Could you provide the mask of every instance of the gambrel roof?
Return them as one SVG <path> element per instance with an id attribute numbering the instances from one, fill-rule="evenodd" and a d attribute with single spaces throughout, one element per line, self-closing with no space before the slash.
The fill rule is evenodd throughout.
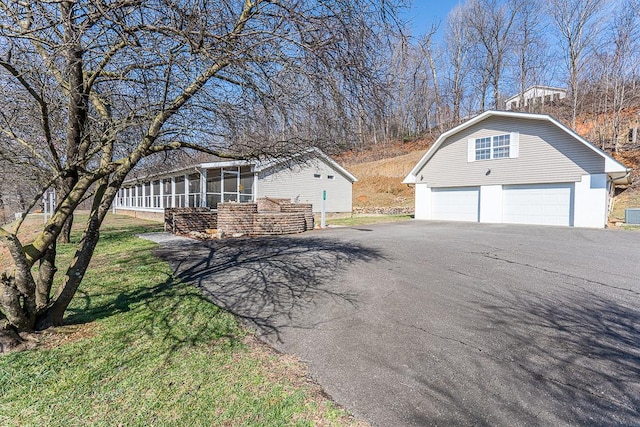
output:
<path id="1" fill-rule="evenodd" d="M 548 115 L 516 112 L 508 111 L 499 111 L 489 110 L 443 133 L 430 148 L 402 182 L 406 184 L 414 184 L 418 173 L 427 163 L 445 141 L 450 137 L 473 125 L 474 125 L 490 117 L 518 118 L 536 120 L 556 126 L 576 141 L 576 143 L 583 144 L 598 155 L 604 158 L 605 162 L 604 173 L 608 174 L 615 184 L 629 184 L 631 179 L 630 174 L 631 169 L 628 168 L 603 151 L 592 144 L 572 130 Z"/>

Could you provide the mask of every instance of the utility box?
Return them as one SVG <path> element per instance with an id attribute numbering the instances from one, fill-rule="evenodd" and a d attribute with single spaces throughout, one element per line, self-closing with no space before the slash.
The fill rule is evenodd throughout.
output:
<path id="1" fill-rule="evenodd" d="M 636 224 L 640 225 L 640 208 L 630 208 L 625 210 L 625 223 L 628 224 Z"/>

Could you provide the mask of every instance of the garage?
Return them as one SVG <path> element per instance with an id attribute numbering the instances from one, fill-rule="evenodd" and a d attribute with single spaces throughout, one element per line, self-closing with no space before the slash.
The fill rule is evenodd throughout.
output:
<path id="1" fill-rule="evenodd" d="M 441 134 L 404 179 L 403 183 L 415 186 L 415 220 L 475 221 L 491 224 L 508 223 L 601 228 L 606 226 L 611 206 L 609 192 L 616 185 L 630 185 L 632 171 L 624 165 L 548 115 L 500 111 L 486 111 Z"/>
<path id="2" fill-rule="evenodd" d="M 503 223 L 569 226 L 573 225 L 572 217 L 573 183 L 560 183 L 558 184 L 544 184 L 522 185 L 503 186 Z"/>
<path id="3" fill-rule="evenodd" d="M 479 187 L 457 187 L 453 188 L 432 188 L 432 210 L 431 215 L 432 219 L 454 221 L 470 221 L 477 222 L 479 219 Z"/>

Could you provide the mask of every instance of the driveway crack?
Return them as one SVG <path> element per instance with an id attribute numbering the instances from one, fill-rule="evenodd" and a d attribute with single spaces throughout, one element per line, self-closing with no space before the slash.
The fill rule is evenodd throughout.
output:
<path id="1" fill-rule="evenodd" d="M 573 279 L 582 280 L 588 283 L 609 288 L 623 291 L 631 293 L 635 295 L 640 295 L 640 293 L 631 289 L 612 285 L 579 276 L 577 276 L 562 272 L 541 267 L 526 263 L 524 263 L 503 258 L 493 253 L 488 252 L 479 254 L 487 258 L 507 263 L 526 267 L 546 272 L 548 273 L 560 275 L 569 278 Z"/>
<path id="2" fill-rule="evenodd" d="M 557 379 L 540 373 L 512 359 L 497 356 L 484 350 L 480 347 L 474 345 L 459 339 L 454 338 L 438 334 L 419 326 L 404 323 L 397 321 L 394 323 L 407 328 L 412 328 L 431 336 L 445 340 L 454 342 L 481 352 L 488 357 L 498 362 L 512 364 L 538 379 L 551 382 L 561 386 L 568 387 L 580 392 L 585 393 L 597 398 L 635 411 L 635 407 L 614 397 L 604 395 L 583 387 L 578 386 L 569 382 L 562 381 Z"/>

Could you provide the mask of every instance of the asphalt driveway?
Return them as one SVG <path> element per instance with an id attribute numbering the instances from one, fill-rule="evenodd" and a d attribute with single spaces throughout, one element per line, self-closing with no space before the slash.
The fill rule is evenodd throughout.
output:
<path id="1" fill-rule="evenodd" d="M 211 300 L 244 318 L 279 350 L 297 355 L 309 364 L 312 375 L 337 402 L 377 426 L 421 425 L 640 425 L 640 233 L 632 232 L 564 228 L 409 221 L 401 223 L 317 231 L 289 237 L 227 240 L 220 242 L 166 242 L 159 251 L 185 279 L 195 282 Z"/>

